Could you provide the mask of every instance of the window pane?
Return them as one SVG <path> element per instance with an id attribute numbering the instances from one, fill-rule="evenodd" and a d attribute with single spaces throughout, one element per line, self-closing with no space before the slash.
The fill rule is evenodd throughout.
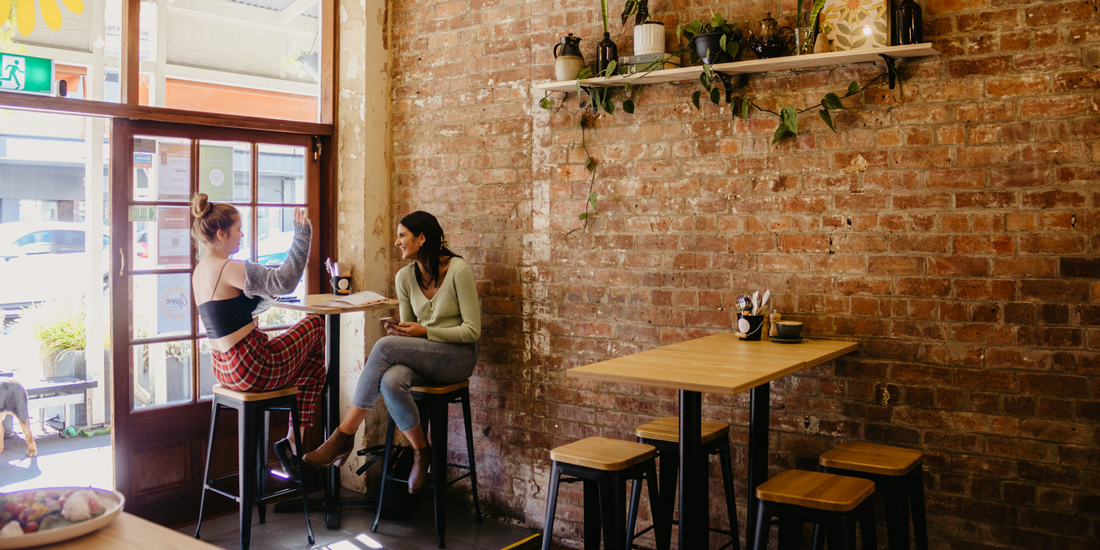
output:
<path id="1" fill-rule="evenodd" d="M 134 399 L 133 406 L 135 410 L 156 406 L 187 402 L 191 401 L 192 388 L 191 343 L 188 339 L 170 342 L 133 346 L 131 350 L 134 386 Z"/>
<path id="2" fill-rule="evenodd" d="M 306 314 L 304 312 L 273 307 L 263 314 L 258 319 L 257 318 L 260 328 L 292 325 L 304 318 Z"/>
<path id="3" fill-rule="evenodd" d="M 258 144 L 259 159 L 258 168 L 259 203 L 305 204 L 306 193 L 305 184 L 305 148 L 266 144 Z"/>
<path id="4" fill-rule="evenodd" d="M 284 263 L 294 235 L 293 218 L 293 208 L 258 207 L 258 255 L 257 262 L 264 265 L 275 266 Z"/>
<path id="5" fill-rule="evenodd" d="M 179 109 L 314 122 L 318 121 L 320 24 L 320 4 L 285 1 L 279 2 L 222 2 L 215 0 L 177 0 L 159 16 L 166 18 L 163 40 L 166 64 L 163 68 L 165 92 L 162 106 Z"/>
<path id="6" fill-rule="evenodd" d="M 168 138 L 134 137 L 134 201 L 173 201 L 188 202 L 190 195 L 191 166 L 190 151 L 190 141 L 186 139 Z"/>
<path id="7" fill-rule="evenodd" d="M 212 387 L 217 382 L 213 375 L 213 369 L 211 351 L 208 340 L 203 339 L 199 341 L 200 350 L 199 361 L 199 395 L 201 399 L 208 399 L 213 397 Z"/>
<path id="8" fill-rule="evenodd" d="M 201 141 L 199 149 L 199 191 L 207 194 L 210 200 L 216 202 L 251 202 L 250 174 L 251 170 L 251 146 L 247 143 Z"/>
<path id="9" fill-rule="evenodd" d="M 136 270 L 164 268 L 185 268 L 190 266 L 190 215 L 189 208 L 185 206 L 155 206 L 156 219 L 152 221 L 133 223 L 132 264 Z"/>
<path id="10" fill-rule="evenodd" d="M 167 336 L 182 336 L 191 334 L 191 299 L 190 276 L 187 272 L 174 274 L 146 275 L 133 276 L 131 301 L 133 310 L 133 332 L 132 337 L 137 339 Z"/>

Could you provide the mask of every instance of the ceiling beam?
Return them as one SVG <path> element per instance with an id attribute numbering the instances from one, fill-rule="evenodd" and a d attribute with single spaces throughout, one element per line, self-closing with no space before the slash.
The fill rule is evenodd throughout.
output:
<path id="1" fill-rule="evenodd" d="M 289 5 L 280 11 L 281 20 L 284 25 L 303 13 L 318 2 L 320 0 L 295 0 Z"/>

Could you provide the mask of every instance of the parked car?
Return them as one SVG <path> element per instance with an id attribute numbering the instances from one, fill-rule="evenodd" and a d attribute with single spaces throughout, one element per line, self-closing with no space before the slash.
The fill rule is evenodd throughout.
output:
<path id="1" fill-rule="evenodd" d="M 82 278 L 88 269 L 85 247 L 85 224 L 72 222 L 12 222 L 0 225 L 0 308 L 7 309 L 17 308 L 45 300 L 75 298 L 81 296 L 86 286 Z M 105 226 L 102 231 L 103 257 L 107 263 L 108 230 Z M 104 285 L 108 279 L 104 268 Z"/>

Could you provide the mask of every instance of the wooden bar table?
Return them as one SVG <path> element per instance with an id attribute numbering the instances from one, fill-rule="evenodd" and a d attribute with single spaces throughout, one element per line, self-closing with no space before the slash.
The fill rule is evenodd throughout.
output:
<path id="1" fill-rule="evenodd" d="M 325 361 L 327 370 L 325 396 L 324 435 L 326 439 L 341 422 L 339 357 L 340 343 L 340 327 L 339 318 L 341 314 L 397 308 L 399 302 L 393 299 L 378 303 L 361 306 L 344 308 L 319 305 L 333 300 L 339 297 L 332 294 L 306 295 L 300 302 L 278 301 L 274 307 L 325 316 L 326 342 Z M 338 467 L 330 467 L 326 473 L 323 499 L 319 504 L 325 512 L 327 529 L 338 529 L 340 524 L 339 476 Z M 301 503 L 297 499 L 278 504 L 276 508 L 278 512 L 301 510 Z M 309 504 L 312 510 L 315 504 L 312 500 Z"/>
<path id="2" fill-rule="evenodd" d="M 714 393 L 731 395 L 750 390 L 749 456 L 748 461 L 748 521 L 745 529 L 747 548 L 753 548 L 752 531 L 757 514 L 755 488 L 767 480 L 770 382 L 788 374 L 805 369 L 857 350 L 858 342 L 805 339 L 796 344 L 779 344 L 765 338 L 760 341 L 742 341 L 733 333 L 722 333 L 657 348 L 648 351 L 570 369 L 565 375 L 573 378 L 671 388 L 679 391 L 680 408 L 679 541 L 680 549 L 707 549 L 709 538 L 708 526 L 709 520 L 706 456 L 701 453 L 701 393 Z"/>
<path id="3" fill-rule="evenodd" d="M 57 550 L 141 550 L 152 548 L 167 550 L 218 550 L 218 547 L 192 537 L 125 512 L 121 512 L 115 520 L 101 529 L 80 537 L 50 545 L 49 548 Z"/>

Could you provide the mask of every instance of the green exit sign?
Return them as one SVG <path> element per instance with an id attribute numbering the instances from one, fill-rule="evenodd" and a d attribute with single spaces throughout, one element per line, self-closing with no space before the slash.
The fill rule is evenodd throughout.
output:
<path id="1" fill-rule="evenodd" d="M 156 207 L 152 206 L 136 206 L 130 205 L 128 211 L 128 221 L 133 222 L 156 221 Z"/>
<path id="2" fill-rule="evenodd" d="M 0 57 L 0 91 L 8 91 L 47 95 L 51 95 L 54 76 L 54 60 L 15 54 L 2 53 Z"/>

